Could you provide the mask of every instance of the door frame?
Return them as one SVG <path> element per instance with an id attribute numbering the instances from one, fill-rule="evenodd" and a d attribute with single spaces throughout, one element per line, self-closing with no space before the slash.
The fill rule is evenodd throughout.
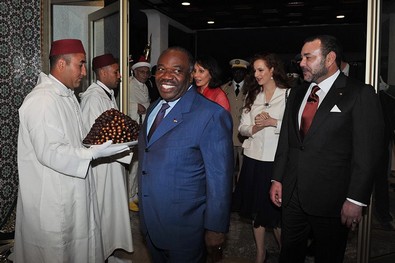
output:
<path id="1" fill-rule="evenodd" d="M 119 52 L 119 57 L 120 73 L 122 77 L 122 81 L 120 85 L 119 101 L 118 104 L 119 108 L 122 112 L 127 113 L 128 111 L 128 86 L 129 60 L 128 62 L 129 46 L 129 0 L 119 0 L 97 11 L 92 13 L 88 16 L 89 30 L 88 43 L 89 41 L 89 57 L 93 58 L 94 54 L 93 45 L 94 47 L 94 23 L 99 20 L 114 14 L 119 13 L 119 27 L 120 31 Z M 94 81 L 92 68 L 89 71 L 88 77 L 91 83 Z"/>

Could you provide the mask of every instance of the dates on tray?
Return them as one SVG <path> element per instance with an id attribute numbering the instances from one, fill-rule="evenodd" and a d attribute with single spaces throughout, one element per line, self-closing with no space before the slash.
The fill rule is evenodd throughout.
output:
<path id="1" fill-rule="evenodd" d="M 113 108 L 102 113 L 95 121 L 90 131 L 86 137 L 83 141 L 84 144 L 93 145 L 103 144 L 105 141 L 111 140 L 115 143 L 124 143 L 132 141 L 136 141 L 138 137 L 138 133 L 140 128 L 137 122 L 133 120 L 128 116 L 121 112 Z"/>

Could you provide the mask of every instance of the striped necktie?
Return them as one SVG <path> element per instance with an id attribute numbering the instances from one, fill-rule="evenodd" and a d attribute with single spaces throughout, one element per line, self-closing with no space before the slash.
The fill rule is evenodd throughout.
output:
<path id="1" fill-rule="evenodd" d="M 148 139 L 149 141 L 151 137 L 154 132 L 159 125 L 162 120 L 163 120 L 166 110 L 170 107 L 168 103 L 163 103 L 158 113 L 155 118 L 153 123 L 149 131 L 148 135 Z"/>
<path id="2" fill-rule="evenodd" d="M 319 89 L 320 89 L 318 85 L 317 85 L 313 87 L 311 92 L 306 103 L 306 105 L 303 111 L 301 121 L 300 132 L 303 140 L 310 127 L 318 107 L 319 102 L 319 98 L 317 94 L 316 94 Z"/>

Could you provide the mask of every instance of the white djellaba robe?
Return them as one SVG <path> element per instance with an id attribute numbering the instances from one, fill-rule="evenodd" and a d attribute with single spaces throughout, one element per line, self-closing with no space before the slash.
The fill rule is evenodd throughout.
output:
<path id="1" fill-rule="evenodd" d="M 143 123 L 139 123 L 140 119 L 140 117 L 138 113 L 137 112 L 138 108 L 138 104 L 142 104 L 147 110 L 150 104 L 150 100 L 148 88 L 145 83 L 142 83 L 138 81 L 135 77 L 130 77 L 129 88 L 130 88 L 128 102 L 129 102 L 128 113 L 129 116 L 140 124 L 142 124 Z M 146 114 L 142 114 L 142 115 L 141 121 L 145 121 L 144 120 Z"/>
<path id="2" fill-rule="evenodd" d="M 104 262 L 95 186 L 90 168 L 93 153 L 82 145 L 83 130 L 80 107 L 73 91 L 67 88 L 52 76 L 41 73 L 36 87 L 28 94 L 19 110 L 20 122 L 18 140 L 18 155 L 19 187 L 16 216 L 14 258 L 14 262 L 44 263 L 71 262 L 85 263 L 90 262 Z"/>
<path id="3" fill-rule="evenodd" d="M 132 234 L 131 229 L 128 205 L 128 199 L 126 183 L 126 171 L 123 165 L 110 158 L 103 158 L 100 162 L 94 161 L 92 168 L 96 185 L 101 223 L 103 245 L 105 258 L 109 257 L 115 249 L 122 249 L 129 252 L 133 252 Z M 99 81 L 96 83 L 92 83 L 88 88 L 81 96 L 81 106 L 83 123 L 86 130 L 89 131 L 96 119 L 105 111 L 112 108 L 118 109 L 112 90 L 108 89 L 104 84 Z M 102 87 L 104 87 L 111 95 L 111 100 Z M 131 155 L 128 161 L 129 165 L 132 156 Z"/>
<path id="4" fill-rule="evenodd" d="M 140 124 L 142 124 L 145 118 L 146 114 L 142 114 L 140 117 L 137 112 L 138 108 L 138 104 L 142 104 L 147 110 L 150 104 L 150 100 L 148 88 L 145 83 L 142 83 L 133 76 L 129 78 L 129 86 L 130 92 L 129 90 L 128 107 L 128 114 L 132 119 L 136 121 Z M 137 151 L 129 168 L 128 184 L 129 186 L 129 202 L 137 195 L 138 191 L 137 174 L 138 166 L 138 162 Z"/>

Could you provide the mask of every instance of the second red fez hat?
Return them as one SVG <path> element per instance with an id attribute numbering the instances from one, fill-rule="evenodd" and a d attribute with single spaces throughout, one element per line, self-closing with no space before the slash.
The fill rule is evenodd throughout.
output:
<path id="1" fill-rule="evenodd" d="M 63 39 L 52 42 L 50 53 L 50 56 L 61 55 L 65 54 L 80 53 L 86 54 L 83 45 L 81 41 L 77 39 Z"/>
<path id="2" fill-rule="evenodd" d="M 117 62 L 113 56 L 112 54 L 105 54 L 103 55 L 94 57 L 92 61 L 92 67 L 94 70 L 106 66 L 111 65 L 117 63 Z"/>

